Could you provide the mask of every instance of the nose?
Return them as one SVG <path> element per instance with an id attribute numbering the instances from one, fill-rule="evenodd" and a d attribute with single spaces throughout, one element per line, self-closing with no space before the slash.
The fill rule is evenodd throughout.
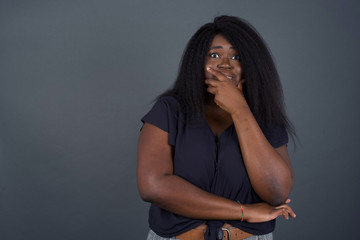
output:
<path id="1" fill-rule="evenodd" d="M 231 63 L 230 62 L 229 58 L 221 58 L 217 66 L 220 69 L 231 69 L 232 67 Z"/>

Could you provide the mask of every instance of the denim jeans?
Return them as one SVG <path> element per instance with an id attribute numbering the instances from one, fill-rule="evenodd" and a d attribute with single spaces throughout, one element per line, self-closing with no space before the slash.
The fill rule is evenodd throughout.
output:
<path id="1" fill-rule="evenodd" d="M 147 237 L 147 240 L 176 240 L 176 238 L 175 237 L 167 238 L 162 237 L 158 235 L 154 232 L 151 230 L 150 230 Z M 271 233 L 263 235 L 255 235 L 245 239 L 243 240 L 273 240 L 273 234 Z"/>

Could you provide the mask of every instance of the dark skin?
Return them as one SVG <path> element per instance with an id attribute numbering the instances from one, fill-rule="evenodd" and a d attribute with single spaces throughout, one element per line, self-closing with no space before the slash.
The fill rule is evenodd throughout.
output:
<path id="1" fill-rule="evenodd" d="M 236 58 L 236 52 L 228 42 L 221 35 L 217 35 L 212 42 L 206 62 L 206 69 L 205 82 L 208 86 L 208 96 L 204 114 L 209 125 L 217 137 L 220 133 L 234 122 L 245 165 L 252 185 L 257 194 L 263 199 L 263 203 L 243 204 L 244 221 L 253 222 L 262 222 L 274 219 L 282 214 L 286 220 L 296 215 L 288 204 L 291 200 L 287 199 L 293 184 L 293 174 L 285 145 L 275 149 L 268 143 L 253 116 L 242 93 L 241 64 Z M 199 188 L 187 181 L 173 174 L 173 148 L 168 143 L 168 133 L 153 125 L 145 123 L 139 136 L 137 173 L 139 193 L 145 201 L 151 202 L 166 210 L 194 219 L 213 219 L 240 220 L 242 215 L 241 206 L 234 201 L 214 195 Z"/>
<path id="2" fill-rule="evenodd" d="M 257 194 L 265 201 L 273 205 L 278 205 L 286 201 L 294 182 L 293 171 L 290 163 L 290 159 L 285 145 L 275 149 L 271 146 L 265 137 L 251 112 L 242 91 L 242 86 L 245 81 L 241 76 L 242 71 L 240 62 L 231 56 L 236 56 L 237 52 L 226 39 L 219 35 L 214 38 L 215 46 L 210 47 L 210 56 L 216 57 L 207 61 L 206 66 L 206 78 L 205 82 L 208 86 L 207 91 L 213 95 L 213 101 L 221 110 L 217 111 L 219 116 L 223 116 L 224 119 L 231 119 L 223 121 L 233 122 L 235 126 L 241 150 L 246 168 L 252 185 Z"/>

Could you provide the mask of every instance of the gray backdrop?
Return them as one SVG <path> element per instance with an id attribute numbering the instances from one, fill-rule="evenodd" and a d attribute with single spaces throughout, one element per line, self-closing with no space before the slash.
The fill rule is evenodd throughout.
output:
<path id="1" fill-rule="evenodd" d="M 360 2 L 339 0 L 275 1 L 262 0 L 204 1 L 138 1 L 95 0 L 83 1 L 15 1 L 0 1 L 0 239 L 72 240 L 79 239 L 145 239 L 148 230 L 147 217 L 148 204 L 141 200 L 137 191 L 135 173 L 137 140 L 141 123 L 139 119 L 150 109 L 152 99 L 173 84 L 183 49 L 192 34 L 203 24 L 220 14 L 237 15 L 250 21 L 266 40 L 274 56 L 283 84 L 289 116 L 295 125 L 301 142 L 292 158 L 296 176 L 296 183 L 291 195 L 292 205 L 298 217 L 290 221 L 279 220 L 275 234 L 275 239 L 342 239 L 356 236 L 359 227 L 360 199 L 358 190 L 360 150 L 359 131 L 359 67 L 360 59 L 359 42 Z"/>

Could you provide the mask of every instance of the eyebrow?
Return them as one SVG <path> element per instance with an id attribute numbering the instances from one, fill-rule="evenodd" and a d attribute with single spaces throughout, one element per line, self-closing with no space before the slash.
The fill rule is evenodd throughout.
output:
<path id="1" fill-rule="evenodd" d="M 220 46 L 212 46 L 214 47 L 210 47 L 209 50 L 216 49 L 221 49 L 224 47 Z M 230 49 L 235 49 L 235 48 L 231 46 Z"/>

